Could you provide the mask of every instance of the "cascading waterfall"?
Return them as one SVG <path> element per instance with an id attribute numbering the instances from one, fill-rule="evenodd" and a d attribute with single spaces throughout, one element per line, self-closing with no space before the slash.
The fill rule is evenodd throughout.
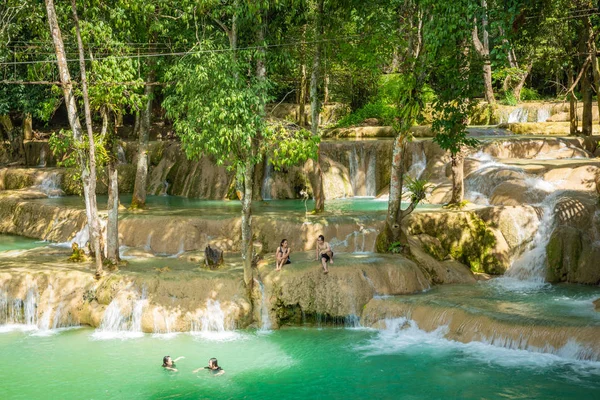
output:
<path id="1" fill-rule="evenodd" d="M 365 180 L 366 192 L 366 196 L 374 197 L 377 195 L 376 168 L 377 163 L 376 156 L 376 151 L 371 151 L 369 155 L 369 161 L 367 167 L 367 171 Z"/>
<path id="2" fill-rule="evenodd" d="M 120 144 L 118 144 L 117 149 L 117 154 L 118 164 L 127 164 L 127 161 L 124 149 L 123 148 Z"/>
<path id="3" fill-rule="evenodd" d="M 147 291 L 144 287 L 141 294 L 138 299 L 126 301 L 124 305 L 119 297 L 115 297 L 111 302 L 106 309 L 102 320 L 100 326 L 96 331 L 93 336 L 98 339 L 125 338 L 138 337 L 142 335 L 142 320 L 143 310 L 147 303 Z"/>
<path id="4" fill-rule="evenodd" d="M 156 308 L 153 311 L 153 318 L 154 326 L 153 330 L 154 334 L 161 335 L 172 335 L 176 333 L 171 330 L 176 322 L 177 314 L 170 313 L 165 310 L 160 310 Z"/>
<path id="5" fill-rule="evenodd" d="M 550 118 L 551 114 L 551 110 L 548 108 L 541 108 L 537 110 L 537 122 L 545 122 Z"/>
<path id="6" fill-rule="evenodd" d="M 163 180 L 163 187 L 160 195 L 163 196 L 168 196 L 168 192 L 169 182 L 165 180 L 164 182 Z"/>
<path id="7" fill-rule="evenodd" d="M 529 111 L 527 109 L 520 107 L 518 107 L 511 112 L 508 117 L 508 123 L 526 123 L 528 120 Z"/>
<path id="8" fill-rule="evenodd" d="M 54 301 L 54 292 L 53 285 L 50 284 L 48 287 L 48 298 L 45 310 L 43 312 L 39 322 L 39 329 L 45 331 L 50 330 L 50 320 L 51 320 Z"/>
<path id="9" fill-rule="evenodd" d="M 548 285 L 545 281 L 546 261 L 546 248 L 555 225 L 555 216 L 554 209 L 558 199 L 562 193 L 560 191 L 554 193 L 546 198 L 540 205 L 543 214 L 537 231 L 529 247 L 518 259 L 514 261 L 511 267 L 503 277 L 497 279 L 498 283 L 507 288 L 526 289 L 542 288 Z"/>
<path id="10" fill-rule="evenodd" d="M 269 162 L 269 158 L 266 156 L 264 164 L 264 176 L 261 188 L 261 196 L 263 200 L 272 200 L 271 193 L 271 188 L 273 179 L 272 176 L 274 170 L 273 165 Z"/>
<path id="11" fill-rule="evenodd" d="M 330 244 L 333 248 L 338 247 L 347 247 L 345 251 L 349 251 L 355 253 L 359 253 L 374 252 L 375 246 L 375 241 L 378 230 L 373 228 L 369 228 L 359 225 L 359 229 L 350 233 L 342 240 L 335 238 L 330 239 Z"/>
<path id="12" fill-rule="evenodd" d="M 359 185 L 359 163 L 357 154 L 355 146 L 350 153 L 349 158 L 349 168 L 350 180 L 354 196 L 356 196 L 358 191 Z"/>
<path id="13" fill-rule="evenodd" d="M 421 178 L 422 175 L 425 170 L 427 164 L 426 155 L 423 148 L 419 147 L 420 148 L 412 153 L 412 162 L 407 172 L 412 178 L 417 179 Z"/>
<path id="14" fill-rule="evenodd" d="M 55 172 L 53 172 L 44 178 L 38 186 L 39 190 L 46 194 L 50 198 L 56 198 L 62 196 L 64 193 L 61 188 L 61 175 Z"/>
<path id="15" fill-rule="evenodd" d="M 264 284 L 260 281 L 258 281 L 261 295 L 261 305 L 260 309 L 261 323 L 260 331 L 267 331 L 271 330 L 272 325 L 270 320 L 266 297 Z"/>
<path id="16" fill-rule="evenodd" d="M 218 300 L 207 299 L 206 308 L 201 314 L 199 318 L 192 319 L 191 324 L 191 329 L 190 333 L 194 335 L 199 335 L 205 339 L 214 340 L 228 340 L 237 338 L 240 335 L 232 331 L 234 327 L 226 322 L 226 316 Z"/>

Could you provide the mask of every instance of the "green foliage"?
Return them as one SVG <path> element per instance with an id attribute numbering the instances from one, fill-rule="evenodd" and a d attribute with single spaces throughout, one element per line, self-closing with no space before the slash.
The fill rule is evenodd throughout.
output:
<path id="1" fill-rule="evenodd" d="M 375 103 L 369 103 L 352 113 L 341 118 L 337 125 L 339 127 L 346 127 L 355 126 L 370 118 L 376 118 L 381 125 L 388 126 L 392 124 L 397 115 L 396 107 L 379 101 Z"/>
<path id="2" fill-rule="evenodd" d="M 278 124 L 269 126 L 269 133 L 264 151 L 265 153 L 276 170 L 280 170 L 303 162 L 310 158 L 315 159 L 317 158 L 320 137 L 305 129 L 291 129 L 281 124 Z"/>
<path id="3" fill-rule="evenodd" d="M 512 91 L 507 91 L 502 93 L 504 97 L 501 102 L 502 103 L 506 105 L 512 106 L 516 106 L 518 103 L 518 101 Z"/>
<path id="4" fill-rule="evenodd" d="M 198 158 L 204 154 L 212 154 L 218 164 L 234 169 L 243 168 L 247 160 L 257 163 L 261 156 L 253 154 L 254 142 L 268 133 L 264 110 L 268 98 L 269 81 L 256 79 L 253 74 L 249 76 L 245 72 L 252 69 L 248 53 L 239 53 L 237 59 L 233 59 L 228 52 L 210 52 L 201 54 L 195 53 L 183 58 L 167 72 L 167 79 L 176 83 L 171 86 L 163 103 L 169 117 L 174 120 L 174 127 L 188 158 Z M 212 49 L 207 43 L 204 48 Z"/>
<path id="5" fill-rule="evenodd" d="M 468 117 L 471 113 L 472 103 L 467 101 L 458 101 L 450 102 L 440 103 L 434 108 L 434 119 L 432 125 L 432 129 L 435 133 L 433 140 L 436 143 L 443 149 L 450 152 L 452 155 L 456 155 L 462 150 L 464 146 L 473 147 L 477 146 L 480 142 L 476 139 L 468 136 L 466 130 Z"/>
<path id="6" fill-rule="evenodd" d="M 521 91 L 521 99 L 524 101 L 528 101 L 541 100 L 542 98 L 538 92 L 533 88 L 524 87 Z"/>
<path id="7" fill-rule="evenodd" d="M 399 240 L 395 242 L 391 243 L 390 244 L 388 247 L 388 252 L 394 254 L 399 254 L 403 252 L 403 249 L 404 247 Z"/>
<path id="8" fill-rule="evenodd" d="M 411 202 L 416 202 L 417 204 L 426 198 L 426 191 L 433 185 L 429 183 L 426 179 L 420 179 L 414 178 L 407 174 L 404 179 L 406 188 L 410 195 Z"/>

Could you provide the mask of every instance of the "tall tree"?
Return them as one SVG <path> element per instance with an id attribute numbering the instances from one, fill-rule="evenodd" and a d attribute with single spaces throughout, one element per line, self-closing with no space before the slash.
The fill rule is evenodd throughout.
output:
<path id="1" fill-rule="evenodd" d="M 88 137 L 88 154 L 83 150 L 85 146 L 72 83 L 68 67 L 66 54 L 53 0 L 45 0 L 48 21 L 55 49 L 61 82 L 69 119 L 74 139 L 78 146 L 77 156 L 81 171 L 81 177 L 83 185 L 87 219 L 91 245 L 92 250 L 95 256 L 96 270 L 96 277 L 100 277 L 103 273 L 102 262 L 102 250 L 100 244 L 99 218 L 97 212 L 96 194 L 95 147 L 93 134 L 91 128 L 91 117 L 89 109 L 89 99 L 87 99 L 87 85 L 82 44 L 79 29 L 75 0 L 72 0 L 72 9 L 78 41 L 82 84 L 84 88 L 84 98 L 86 106 L 86 121 Z"/>

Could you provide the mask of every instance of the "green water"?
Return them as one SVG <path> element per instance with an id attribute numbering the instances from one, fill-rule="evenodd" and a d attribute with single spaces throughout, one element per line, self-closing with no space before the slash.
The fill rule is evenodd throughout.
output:
<path id="1" fill-rule="evenodd" d="M 377 399 L 502 398 L 587 399 L 596 398 L 600 390 L 600 363 L 568 361 L 555 356 L 503 349 L 481 344 L 459 344 L 413 329 L 398 333 L 385 331 L 341 329 L 308 329 L 296 328 L 267 333 L 239 332 L 218 340 L 184 334 L 168 339 L 147 335 L 138 339 L 122 340 L 96 340 L 91 329 L 64 331 L 51 336 L 38 336 L 17 332 L 0 334 L 0 353 L 5 361 L 0 368 L 2 375 L 0 386 L 3 399 L 254 399 L 301 399 L 312 398 L 345 399 L 372 398 Z M 227 372 L 221 376 L 213 376 L 205 370 L 193 375 L 192 370 L 205 365 L 209 357 L 218 357 L 219 363 Z M 160 366 L 163 355 L 187 357 L 177 363 L 178 373 L 165 372 Z"/>
<path id="2" fill-rule="evenodd" d="M 147 196 L 148 210 L 143 213 L 147 215 L 171 215 L 194 216 L 239 216 L 241 212 L 241 202 L 234 201 L 190 199 L 185 197 L 173 196 Z M 325 213 L 318 217 L 330 215 L 361 215 L 365 213 L 376 215 L 385 215 L 388 204 L 387 200 L 357 197 L 344 199 L 328 200 L 325 205 Z M 304 216 L 306 212 L 312 211 L 314 204 L 313 200 L 271 200 L 267 201 L 253 201 L 253 211 L 256 215 L 275 216 Z M 84 209 L 83 198 L 75 196 L 33 200 L 45 204 L 73 207 Z M 419 205 L 418 210 L 429 210 L 440 209 L 441 205 L 424 204 Z M 119 197 L 122 204 L 127 205 L 131 203 L 131 195 L 123 195 Z M 98 205 L 106 204 L 107 196 L 98 196 Z M 128 211 L 123 211 L 122 215 L 128 215 Z"/>
<path id="3" fill-rule="evenodd" d="M 503 278 L 497 278 L 493 280 L 472 285 L 449 285 L 435 286 L 429 292 L 413 295 L 390 297 L 390 300 L 405 303 L 423 304 L 447 308 L 459 308 L 469 313 L 485 315 L 498 320 L 533 325 L 576 326 L 600 326 L 600 312 L 595 311 L 593 301 L 600 298 L 600 288 L 596 286 L 575 285 L 571 284 L 547 285 L 536 290 L 524 291 L 519 284 Z"/>
<path id="4" fill-rule="evenodd" d="M 25 250 L 47 245 L 47 243 L 36 239 L 32 239 L 20 236 L 4 234 L 0 234 L 0 252 L 14 250 Z"/>

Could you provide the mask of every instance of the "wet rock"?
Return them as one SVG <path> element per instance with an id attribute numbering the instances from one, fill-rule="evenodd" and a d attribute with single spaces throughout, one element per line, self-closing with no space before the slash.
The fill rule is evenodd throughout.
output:
<path id="1" fill-rule="evenodd" d="M 600 311 L 600 298 L 596 299 L 593 303 L 596 311 Z"/>
<path id="2" fill-rule="evenodd" d="M 223 264 L 223 251 L 216 247 L 212 247 L 209 245 L 207 245 L 204 252 L 205 256 L 205 266 L 212 270 L 217 269 Z"/>

